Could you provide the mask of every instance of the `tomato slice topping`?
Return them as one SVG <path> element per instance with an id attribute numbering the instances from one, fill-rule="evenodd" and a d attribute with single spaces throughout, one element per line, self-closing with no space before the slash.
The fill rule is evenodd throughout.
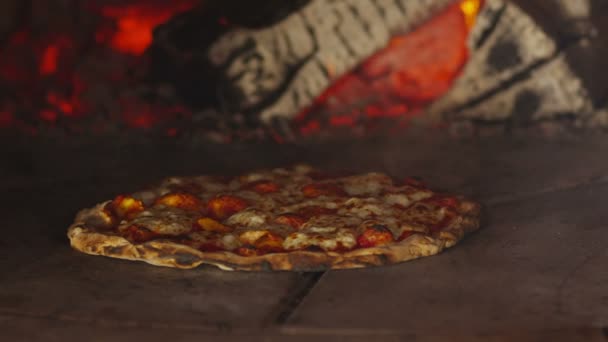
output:
<path id="1" fill-rule="evenodd" d="M 236 196 L 228 195 L 221 195 L 212 199 L 208 202 L 207 209 L 210 216 L 217 219 L 222 220 L 238 212 L 243 210 L 248 207 L 248 203 L 243 199 Z"/>
<path id="2" fill-rule="evenodd" d="M 160 236 L 160 235 L 146 228 L 134 225 L 130 225 L 130 226 L 123 230 L 122 233 L 125 238 L 136 243 L 140 243 L 149 241 Z"/>
<path id="3" fill-rule="evenodd" d="M 297 230 L 298 229 L 306 222 L 305 218 L 297 214 L 286 213 L 276 217 L 275 222 L 279 224 L 287 225 Z"/>
<path id="4" fill-rule="evenodd" d="M 390 243 L 394 241 L 393 235 L 389 229 L 383 225 L 375 224 L 365 229 L 363 233 L 357 238 L 357 245 L 363 248 L 379 246 L 384 245 Z"/>
<path id="5" fill-rule="evenodd" d="M 199 218 L 196 222 L 196 227 L 201 229 L 205 231 L 213 232 L 226 233 L 230 232 L 234 229 L 221 223 L 211 218 L 207 217 L 201 217 L 203 218 Z"/>
<path id="6" fill-rule="evenodd" d="M 180 209 L 197 211 L 202 209 L 203 205 L 200 199 L 194 195 L 187 193 L 169 193 L 157 199 L 155 202 L 156 205 L 164 205 L 166 206 L 180 208 Z"/>
<path id="7" fill-rule="evenodd" d="M 284 239 L 280 236 L 276 234 L 269 232 L 254 242 L 255 247 L 259 250 L 265 252 L 263 253 L 278 252 L 283 251 L 283 243 Z"/>
<path id="8" fill-rule="evenodd" d="M 142 202 L 130 196 L 122 195 L 118 195 L 110 204 L 111 211 L 121 218 L 131 218 L 140 212 L 144 211 L 144 206 Z"/>

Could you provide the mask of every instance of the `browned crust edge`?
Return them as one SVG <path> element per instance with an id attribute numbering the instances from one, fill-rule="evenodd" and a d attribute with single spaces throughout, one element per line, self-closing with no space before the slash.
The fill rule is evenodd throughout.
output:
<path id="1" fill-rule="evenodd" d="M 244 257 L 230 252 L 203 252 L 188 246 L 175 243 L 168 240 L 155 240 L 140 244 L 134 244 L 122 237 L 106 233 L 86 226 L 86 217 L 102 207 L 101 206 L 83 211 L 77 215 L 76 221 L 68 230 L 68 237 L 73 248 L 87 254 L 147 262 L 154 265 L 188 269 L 204 264 L 214 265 L 223 270 L 259 271 L 264 270 L 313 271 L 356 268 L 394 264 L 418 258 L 437 254 L 446 248 L 452 247 L 467 234 L 479 229 L 480 205 L 470 201 L 462 201 L 458 216 L 453 220 L 451 225 L 442 230 L 437 238 L 415 234 L 399 242 L 378 247 L 358 249 L 342 253 L 332 252 L 297 251 Z"/>

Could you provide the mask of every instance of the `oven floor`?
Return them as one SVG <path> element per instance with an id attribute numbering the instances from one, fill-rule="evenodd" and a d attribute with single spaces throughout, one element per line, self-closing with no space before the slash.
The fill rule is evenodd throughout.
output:
<path id="1" fill-rule="evenodd" d="M 557 141 L 501 140 L 458 142 L 392 140 L 362 143 L 297 146 L 248 145 L 199 148 L 163 145 L 154 147 L 83 144 L 60 148 L 47 145 L 34 149 L 4 144 L 10 163 L 0 167 L 0 211 L 2 218 L 0 249 L 0 339 L 5 341 L 30 340 L 200 340 L 206 337 L 221 340 L 292 340 L 329 339 L 367 340 L 381 338 L 391 340 L 464 340 L 605 341 L 608 324 L 608 169 L 608 140 L 599 138 L 571 139 Z M 236 173 L 251 168 L 275 166 L 303 160 L 329 169 L 380 170 L 396 175 L 418 175 L 437 187 L 470 195 L 484 203 L 484 222 L 481 230 L 454 248 L 439 255 L 389 267 L 312 273 L 262 273 L 224 272 L 208 266 L 185 271 L 80 254 L 70 249 L 64 232 L 76 211 L 124 191 L 131 191 L 166 175 L 214 172 Z"/>

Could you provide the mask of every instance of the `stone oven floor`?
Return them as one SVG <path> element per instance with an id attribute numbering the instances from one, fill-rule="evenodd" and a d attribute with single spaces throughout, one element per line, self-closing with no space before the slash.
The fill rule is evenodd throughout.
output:
<path id="1" fill-rule="evenodd" d="M 549 142 L 512 139 L 461 142 L 400 140 L 299 146 L 239 145 L 201 148 L 172 146 L 103 146 L 89 143 L 59 148 L 50 143 L 31 148 L 18 144 L 2 144 L 7 163 L 0 166 L 0 211 L 3 220 L 0 242 L 0 337 L 3 341 L 34 340 L 164 341 L 169 340 L 227 340 L 356 340 L 443 341 L 448 338 L 459 341 L 517 340 L 522 341 L 606 341 L 608 322 L 608 163 L 608 139 L 590 137 Z M 70 249 L 64 233 L 76 211 L 119 193 L 134 190 L 165 175 L 216 172 L 234 173 L 257 167 L 275 166 L 302 160 L 328 168 L 386 171 L 394 175 L 419 175 L 440 188 L 465 193 L 481 201 L 485 206 L 483 228 L 456 247 L 437 256 L 382 268 L 310 273 L 260 273 L 226 272 L 210 267 L 184 271 L 80 254 Z"/>

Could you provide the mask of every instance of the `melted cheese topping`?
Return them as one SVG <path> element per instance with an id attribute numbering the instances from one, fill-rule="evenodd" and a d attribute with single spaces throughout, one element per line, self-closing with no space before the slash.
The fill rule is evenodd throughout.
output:
<path id="1" fill-rule="evenodd" d="M 323 232 L 331 232 L 335 231 L 339 228 L 346 227 L 354 227 L 358 226 L 362 222 L 360 218 L 356 216 L 348 215 L 337 215 L 330 214 L 326 215 L 322 215 L 313 217 L 302 226 L 299 230 L 306 232 L 314 232 L 318 233 Z"/>
<path id="2" fill-rule="evenodd" d="M 403 206 L 401 207 L 406 207 L 410 205 L 412 202 L 408 196 L 404 194 L 399 194 L 391 193 L 386 195 L 385 196 L 385 201 L 390 204 L 397 204 Z"/>
<path id="3" fill-rule="evenodd" d="M 412 202 L 417 201 L 421 201 L 421 200 L 429 198 L 433 196 L 433 193 L 430 191 L 418 191 L 407 195 Z"/>
<path id="4" fill-rule="evenodd" d="M 378 173 L 368 173 L 368 174 L 352 176 L 345 178 L 344 183 L 344 188 L 347 193 L 352 196 L 359 196 L 363 195 L 374 196 L 378 194 L 389 185 L 392 185 L 392 180 L 386 175 Z"/>
<path id="5" fill-rule="evenodd" d="M 441 207 L 438 207 L 421 203 L 417 203 L 404 211 L 400 217 L 403 221 L 408 222 L 419 222 L 427 224 L 436 224 L 442 221 L 445 216 L 445 208 Z"/>
<path id="6" fill-rule="evenodd" d="M 256 241 L 269 233 L 268 231 L 264 230 L 249 230 L 241 233 L 239 236 L 240 241 L 245 242 L 243 243 L 251 244 L 253 245 Z"/>
<path id="7" fill-rule="evenodd" d="M 300 232 L 292 233 L 284 240 L 283 247 L 287 250 L 293 250 L 304 249 L 313 246 L 317 246 L 324 250 L 329 251 L 341 248 L 349 249 L 354 247 L 356 244 L 356 237 L 353 231 L 349 229 L 338 229 L 337 232 L 330 234 L 309 234 Z"/>
<path id="8" fill-rule="evenodd" d="M 226 220 L 226 224 L 231 226 L 252 228 L 256 228 L 260 227 L 266 223 L 266 214 L 256 210 L 244 210 L 231 216 Z"/>
<path id="9" fill-rule="evenodd" d="M 225 249 L 229 250 L 233 250 L 239 247 L 241 244 L 237 237 L 232 234 L 228 234 L 223 236 L 222 235 L 221 242 Z"/>
<path id="10" fill-rule="evenodd" d="M 191 231 L 194 222 L 194 218 L 187 215 L 184 211 L 178 209 L 161 206 L 149 209 L 142 212 L 135 218 L 129 222 L 125 222 L 126 226 L 132 224 L 146 228 L 153 232 L 164 235 L 180 235 L 185 234 Z"/>
<path id="11" fill-rule="evenodd" d="M 120 222 L 118 230 L 134 225 L 145 228 L 163 236 L 179 236 L 193 247 L 205 250 L 211 247 L 232 251 L 242 246 L 253 246 L 262 239 L 273 247 L 281 244 L 285 250 L 295 250 L 316 247 L 328 251 L 356 248 L 359 235 L 370 227 L 380 226 L 389 230 L 395 239 L 399 238 L 404 230 L 427 232 L 445 219 L 445 208 L 426 200 L 434 196 L 432 191 L 407 185 L 396 186 L 390 177 L 380 173 L 371 173 L 316 181 L 309 175 L 316 170 L 304 164 L 290 169 L 278 169 L 250 173 L 230 179 L 209 176 L 168 178 L 157 187 L 131 195 L 145 204 L 145 210 Z M 171 203 L 152 205 L 157 198 L 168 193 L 181 191 L 196 196 L 202 201 L 200 207 L 184 208 L 170 207 Z M 234 196 L 233 201 L 227 200 L 225 205 L 232 203 L 246 203 L 249 207 L 216 211 L 229 213 L 227 217 L 210 212 L 206 201 L 219 196 Z M 206 217 L 210 220 L 217 220 L 222 230 L 204 229 L 199 220 Z M 109 216 L 99 218 L 99 226 L 113 222 L 113 218 Z M 311 192 L 304 194 L 303 187 L 320 186 Z M 272 186 L 259 189 L 255 187 L 260 184 Z M 329 186 L 331 191 L 325 192 L 323 186 Z M 289 215 L 278 220 L 279 215 Z"/>

